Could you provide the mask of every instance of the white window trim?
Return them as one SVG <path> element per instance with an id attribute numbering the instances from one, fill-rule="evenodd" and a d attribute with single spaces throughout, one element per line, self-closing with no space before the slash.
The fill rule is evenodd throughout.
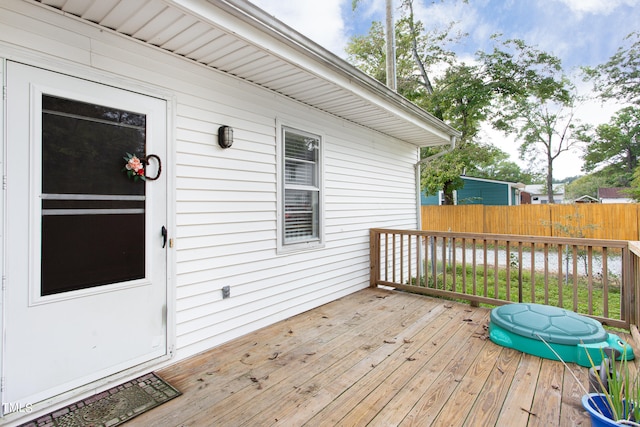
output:
<path id="1" fill-rule="evenodd" d="M 297 123 L 290 121 L 285 122 L 278 119 L 276 122 L 276 153 L 277 175 L 277 253 L 282 254 L 322 248 L 325 246 L 325 208 L 324 197 L 325 193 L 324 182 L 324 146 L 326 142 L 324 133 L 319 131 L 311 126 Z M 289 129 L 294 131 L 298 131 L 304 134 L 310 134 L 320 138 L 320 145 L 318 151 L 318 186 L 319 192 L 318 205 L 318 238 L 309 240 L 292 243 L 285 243 L 284 232 L 284 201 L 285 187 L 284 170 L 285 166 L 284 157 L 284 129 Z"/>

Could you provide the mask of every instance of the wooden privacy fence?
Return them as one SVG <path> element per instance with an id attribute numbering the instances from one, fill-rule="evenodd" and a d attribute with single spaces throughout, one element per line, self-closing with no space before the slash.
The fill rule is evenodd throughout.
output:
<path id="1" fill-rule="evenodd" d="M 639 228 L 640 214 L 640 204 L 577 204 L 555 205 L 488 206 L 478 205 L 435 206 L 422 206 L 422 230 L 431 230 L 456 232 L 559 237 L 578 237 L 635 241 L 640 240 Z"/>
<path id="2" fill-rule="evenodd" d="M 427 295 L 498 305 L 510 302 L 530 302 L 558 306 L 593 317 L 608 325 L 629 329 L 630 323 L 637 324 L 635 313 L 636 307 L 632 302 L 637 280 L 637 255 L 629 250 L 629 242 L 616 240 L 524 236 L 430 231 L 370 229 L 371 274 L 370 283 L 372 287 L 383 285 Z"/>

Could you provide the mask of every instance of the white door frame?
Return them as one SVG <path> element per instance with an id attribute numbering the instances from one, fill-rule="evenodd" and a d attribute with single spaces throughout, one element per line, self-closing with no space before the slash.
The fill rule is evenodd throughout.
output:
<path id="1" fill-rule="evenodd" d="M 8 227 L 6 211 L 6 155 L 7 139 L 6 116 L 6 79 L 7 61 L 12 60 L 29 65 L 112 86 L 165 100 L 167 105 L 166 120 L 166 157 L 163 161 L 163 173 L 167 173 L 166 208 L 168 233 L 166 275 L 166 338 L 167 354 L 161 357 L 63 393 L 18 411 L 2 416 L 7 412 L 3 406 L 12 403 L 2 400 L 3 391 L 0 387 L 0 423 L 16 420 L 24 421 L 25 417 L 32 418 L 49 411 L 52 407 L 66 404 L 107 389 L 117 383 L 131 379 L 148 370 L 161 366 L 174 356 L 176 339 L 175 310 L 175 254 L 173 248 L 175 237 L 175 177 L 173 173 L 175 135 L 174 131 L 176 99 L 174 95 L 157 87 L 148 85 L 124 76 L 104 72 L 81 65 L 69 63 L 58 59 L 35 57 L 29 52 L 17 49 L 1 47 L 2 51 L 0 58 L 0 82 L 2 82 L 3 96 L 0 106 L 0 161 L 2 168 L 3 191 L 0 200 L 0 275 L 2 282 L 0 293 L 0 328 L 2 335 L 0 342 L 0 364 L 5 344 L 6 321 L 4 316 L 5 296 L 6 246 L 6 231 Z M 4 373 L 4 366 L 0 365 L 0 372 Z"/>

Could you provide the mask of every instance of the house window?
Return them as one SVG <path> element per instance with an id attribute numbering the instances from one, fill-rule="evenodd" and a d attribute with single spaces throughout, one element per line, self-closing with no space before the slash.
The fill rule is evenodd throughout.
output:
<path id="1" fill-rule="evenodd" d="M 322 223 L 321 148 L 322 140 L 321 136 L 303 131 L 283 126 L 281 129 L 282 135 L 281 163 L 282 167 L 281 226 L 281 242 L 283 248 L 292 249 L 319 246 L 322 242 Z"/>
<path id="2" fill-rule="evenodd" d="M 441 205 L 445 205 L 445 195 L 444 191 L 440 190 L 438 193 L 438 204 Z M 457 190 L 453 190 L 453 197 L 454 205 L 458 205 L 458 199 Z"/>

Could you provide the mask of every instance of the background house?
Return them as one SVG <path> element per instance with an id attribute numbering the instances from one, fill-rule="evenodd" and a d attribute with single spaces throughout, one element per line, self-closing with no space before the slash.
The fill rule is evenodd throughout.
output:
<path id="1" fill-rule="evenodd" d="M 526 185 L 521 198 L 522 204 L 545 204 L 549 203 L 549 198 L 546 191 L 546 185 L 538 184 L 533 185 Z M 565 189 L 564 184 L 553 184 L 553 194 L 555 203 L 558 204 L 564 203 L 564 197 Z"/>
<path id="2" fill-rule="evenodd" d="M 598 188 L 598 198 L 602 204 L 620 203 L 634 203 L 633 199 L 627 194 L 625 192 L 629 188 L 621 187 L 614 187 L 610 188 Z"/>
<path id="3" fill-rule="evenodd" d="M 520 193 L 525 184 L 462 176 L 464 184 L 462 188 L 454 191 L 454 196 L 455 204 L 506 205 L 508 206 L 520 204 Z M 421 205 L 442 205 L 444 201 L 443 192 L 441 191 L 436 195 L 427 195 L 423 192 L 421 198 Z"/>
<path id="4" fill-rule="evenodd" d="M 599 201 L 598 199 L 588 195 L 584 195 L 574 200 L 574 203 L 600 203 L 600 199 Z"/>
<path id="5" fill-rule="evenodd" d="M 6 104 L 0 104 L 2 155 L 6 181 L 0 207 L 2 244 L 2 289 L 2 402 L 30 403 L 30 414 L 4 409 L 0 424 L 9 424 L 71 402 L 148 371 L 181 360 L 268 325 L 369 286 L 369 228 L 419 228 L 416 168 L 420 147 L 450 144 L 460 133 L 251 4 L 240 0 L 198 1 L 148 0 L 143 3 L 115 0 L 61 2 L 56 0 L 4 0 L 0 5 L 0 72 L 6 84 Z M 146 159 L 147 182 L 131 180 L 122 172 L 127 151 Z M 232 129 L 233 140 L 223 143 L 218 132 Z"/>

